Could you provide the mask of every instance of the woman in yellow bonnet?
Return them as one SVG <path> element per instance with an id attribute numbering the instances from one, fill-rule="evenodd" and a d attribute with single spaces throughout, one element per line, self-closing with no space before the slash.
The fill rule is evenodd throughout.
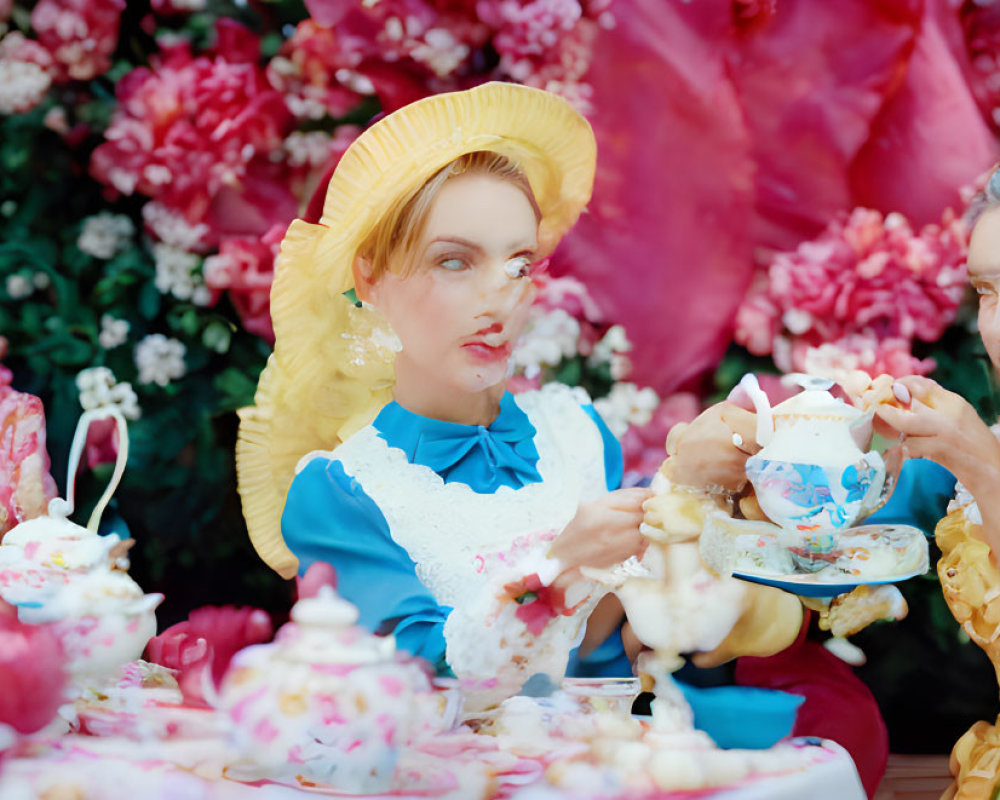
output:
<path id="1" fill-rule="evenodd" d="M 326 560 L 338 570 L 340 592 L 360 608 L 362 624 L 377 632 L 394 632 L 399 646 L 465 678 L 502 683 L 496 695 L 512 694 L 535 672 L 560 677 L 590 618 L 582 650 L 591 653 L 590 670 L 628 669 L 618 630 L 622 613 L 617 601 L 579 574 L 582 567 L 610 567 L 642 551 L 639 529 L 646 489 L 619 490 L 622 453 L 581 392 L 558 385 L 514 396 L 506 392 L 508 361 L 535 294 L 532 274 L 576 220 L 591 196 L 596 146 L 588 123 L 563 100 L 546 92 L 512 84 L 488 84 L 466 91 L 429 97 L 385 117 L 363 133 L 345 154 L 329 182 L 320 224 L 293 221 L 282 244 L 271 298 L 276 347 L 260 380 L 254 406 L 243 411 L 237 455 L 240 489 L 252 542 L 264 560 L 286 578 Z"/>

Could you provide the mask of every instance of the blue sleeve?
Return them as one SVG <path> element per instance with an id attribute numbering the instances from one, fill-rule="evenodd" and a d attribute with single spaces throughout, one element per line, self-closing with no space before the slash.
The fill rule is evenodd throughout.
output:
<path id="1" fill-rule="evenodd" d="M 294 479 L 288 493 L 281 524 L 283 536 L 288 547 L 299 559 L 300 576 L 314 561 L 326 561 L 337 570 L 339 593 L 359 608 L 359 623 L 374 633 L 393 633 L 400 648 L 428 660 L 441 671 L 447 670 L 443 624 L 452 609 L 439 605 L 416 575 L 415 566 L 406 551 L 391 538 L 385 518 L 374 502 L 354 479 L 346 474 L 341 463 L 334 459 L 316 458 L 308 463 Z"/>
<path id="2" fill-rule="evenodd" d="M 954 494 L 956 479 L 948 470 L 932 461 L 925 459 L 912 459 L 904 462 L 895 487 L 887 503 L 863 522 L 868 523 L 892 523 L 913 525 L 923 530 L 925 534 L 932 535 L 939 520 L 946 515 L 948 503 Z"/>
<path id="3" fill-rule="evenodd" d="M 566 671 L 567 676 L 574 677 L 633 677 L 632 665 L 625 652 L 621 636 L 621 626 L 602 643 L 586 656 L 580 656 L 577 648 L 571 652 Z"/>
<path id="4" fill-rule="evenodd" d="M 607 487 L 610 492 L 621 487 L 624 469 L 622 449 L 621 445 L 600 416 L 591 404 L 582 405 L 583 410 L 593 419 L 601 435 L 604 448 L 604 463 Z"/>

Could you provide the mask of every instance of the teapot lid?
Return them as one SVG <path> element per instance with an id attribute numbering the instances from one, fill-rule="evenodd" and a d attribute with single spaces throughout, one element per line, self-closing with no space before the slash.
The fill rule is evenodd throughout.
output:
<path id="1" fill-rule="evenodd" d="M 798 373 L 793 373 L 782 377 L 782 383 L 792 383 L 800 385 L 805 390 L 772 407 L 772 413 L 776 416 L 805 416 L 829 418 L 852 422 L 865 415 L 865 412 L 834 396 L 829 390 L 834 385 L 833 381 L 815 376 Z"/>

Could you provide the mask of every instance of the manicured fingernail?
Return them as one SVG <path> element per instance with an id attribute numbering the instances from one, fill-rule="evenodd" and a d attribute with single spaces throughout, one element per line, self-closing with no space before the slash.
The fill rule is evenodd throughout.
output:
<path id="1" fill-rule="evenodd" d="M 892 390 L 894 395 L 898 401 L 905 404 L 909 404 L 912 398 L 909 390 L 903 383 L 895 382 L 892 386 Z"/>
<path id="2" fill-rule="evenodd" d="M 743 439 L 739 433 L 733 433 L 732 438 L 732 442 L 736 447 L 740 447 L 743 443 Z"/>

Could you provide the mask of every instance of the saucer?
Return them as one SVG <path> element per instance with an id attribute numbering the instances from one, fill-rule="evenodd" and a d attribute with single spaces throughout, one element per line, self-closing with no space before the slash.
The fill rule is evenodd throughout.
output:
<path id="1" fill-rule="evenodd" d="M 740 571 L 733 571 L 733 576 L 746 581 L 776 587 L 797 595 L 808 597 L 825 598 L 847 593 L 862 585 L 879 585 L 895 583 L 926 573 L 926 569 L 921 569 L 885 578 L 863 580 L 853 579 L 844 574 L 842 581 L 830 576 L 823 577 L 818 573 L 807 573 L 784 575 L 779 575 Z"/>
<path id="2" fill-rule="evenodd" d="M 917 527 L 895 524 L 866 524 L 831 532 L 834 547 L 828 552 L 811 556 L 813 565 L 825 560 L 826 566 L 810 571 L 798 565 L 792 551 L 781 543 L 785 532 L 772 522 L 734 519 L 721 513 L 708 516 L 700 545 L 700 552 L 705 563 L 717 573 L 730 574 L 747 581 L 773 586 L 798 595 L 813 597 L 829 597 L 848 592 L 859 586 L 895 583 L 925 573 L 928 568 L 927 537 Z"/>

